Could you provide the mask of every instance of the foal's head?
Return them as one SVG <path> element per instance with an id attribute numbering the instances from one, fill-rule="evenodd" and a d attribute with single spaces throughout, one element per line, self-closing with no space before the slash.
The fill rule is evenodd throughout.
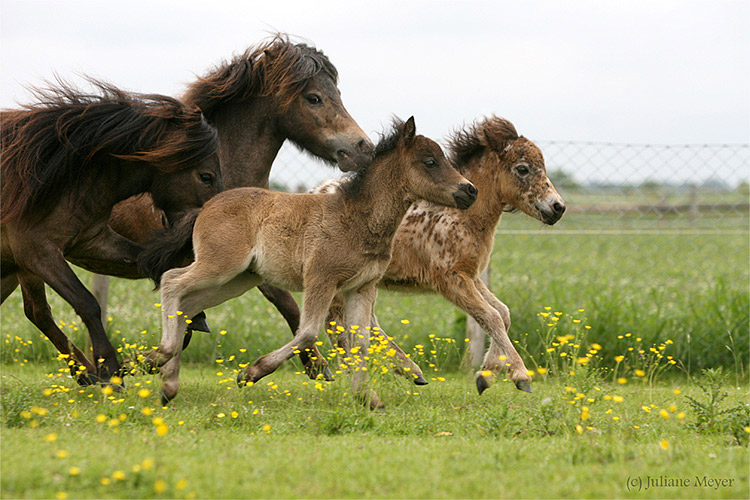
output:
<path id="1" fill-rule="evenodd" d="M 506 206 L 506 210 L 516 208 L 549 225 L 555 224 L 562 216 L 566 208 L 565 203 L 548 178 L 542 153 L 534 143 L 518 134 L 512 123 L 502 118 L 491 117 L 455 133 L 451 141 L 451 148 L 454 159 L 461 172 L 473 178 L 472 172 L 482 170 L 485 174 L 491 176 L 488 187 L 490 192 L 485 192 L 483 196 L 497 196 Z"/>
<path id="2" fill-rule="evenodd" d="M 372 162 L 374 145 L 345 109 L 337 84 L 338 72 L 324 53 L 303 43 L 292 43 L 287 35 L 277 34 L 268 41 L 250 48 L 232 60 L 219 66 L 207 75 L 190 85 L 183 99 L 199 106 L 210 120 L 220 110 L 239 114 L 238 102 L 267 99 L 271 109 L 262 116 L 279 134 L 328 163 L 337 164 L 343 172 L 358 170 Z"/>
<path id="3" fill-rule="evenodd" d="M 416 134 L 414 118 L 412 117 L 405 122 L 396 121 L 393 134 L 381 140 L 376 149 L 376 161 L 388 161 L 394 163 L 394 168 L 400 170 L 403 186 L 407 193 L 407 197 L 411 202 L 421 198 L 441 205 L 465 209 L 472 205 L 477 196 L 477 190 L 474 185 L 461 175 L 450 160 L 446 158 L 440 146 L 434 141 L 426 137 Z"/>

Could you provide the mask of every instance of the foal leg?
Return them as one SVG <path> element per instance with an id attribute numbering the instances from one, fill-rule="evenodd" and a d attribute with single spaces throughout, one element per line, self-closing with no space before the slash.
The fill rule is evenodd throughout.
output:
<path id="1" fill-rule="evenodd" d="M 487 356 L 481 369 L 477 374 L 477 388 L 480 394 L 490 386 L 491 380 L 507 366 L 510 378 L 519 390 L 530 390 L 530 377 L 522 360 L 513 346 L 507 334 L 506 323 L 502 316 L 484 297 L 480 291 L 480 280 L 459 276 L 451 276 L 449 282 L 439 288 L 447 299 L 473 317 L 477 322 L 490 336 L 496 347 L 491 356 Z M 509 324 L 509 314 L 506 310 L 506 318 Z M 505 360 L 501 361 L 500 356 L 505 356 Z M 492 374 L 486 376 L 488 371 Z"/>
<path id="2" fill-rule="evenodd" d="M 67 356 L 69 368 L 71 375 L 81 385 L 89 385 L 96 382 L 96 368 L 80 349 L 76 347 L 56 325 L 46 298 L 44 282 L 40 278 L 28 273 L 19 276 L 23 295 L 24 311 L 28 319 L 53 343 L 60 353 Z"/>
<path id="3" fill-rule="evenodd" d="M 373 329 L 377 328 L 380 335 L 383 335 L 387 341 L 389 349 L 393 349 L 396 353 L 393 355 L 394 361 L 394 372 L 398 375 L 405 377 L 408 380 L 413 381 L 415 385 L 427 385 L 428 381 L 424 377 L 421 369 L 382 329 L 374 312 L 371 319 L 371 325 Z"/>
<path id="4" fill-rule="evenodd" d="M 326 282 L 308 284 L 305 288 L 304 305 L 299 328 L 292 341 L 266 355 L 259 358 L 250 366 L 240 373 L 237 379 L 239 384 L 250 382 L 254 383 L 277 369 L 282 363 L 296 354 L 312 347 L 324 324 L 329 307 L 336 292 L 336 286 Z"/>
<path id="5" fill-rule="evenodd" d="M 342 334 L 349 337 L 348 345 L 353 346 L 347 353 L 349 360 L 347 364 L 352 375 L 352 392 L 363 400 L 373 410 L 386 407 L 373 389 L 367 387 L 367 374 L 366 359 L 369 353 L 371 330 L 371 320 L 374 316 L 373 309 L 377 291 L 374 284 L 347 292 L 344 296 L 344 323 L 347 331 Z"/>
<path id="6" fill-rule="evenodd" d="M 273 286 L 266 282 L 258 286 L 258 288 L 267 300 L 271 302 L 283 316 L 291 330 L 293 337 L 299 328 L 300 314 L 299 309 L 291 294 L 287 291 Z M 299 355 L 300 359 L 303 364 L 306 374 L 312 379 L 316 379 L 321 372 L 327 382 L 335 380 L 325 358 L 319 351 L 314 343 L 310 350 L 301 351 Z"/>
<path id="7" fill-rule="evenodd" d="M 181 352 L 184 341 L 181 337 L 184 332 L 187 318 L 191 317 L 195 312 L 210 308 L 243 294 L 248 290 L 258 285 L 263 280 L 259 276 L 248 272 L 243 272 L 223 284 L 188 292 L 180 297 L 173 312 L 180 311 L 183 315 L 170 314 L 166 308 L 163 313 L 172 327 L 164 326 L 163 337 L 158 350 L 158 354 L 169 359 L 163 363 L 160 369 L 163 379 L 162 404 L 165 405 L 176 396 L 179 386 L 179 373 Z M 175 303 L 171 297 L 165 298 L 163 293 L 162 298 L 164 306 Z"/>

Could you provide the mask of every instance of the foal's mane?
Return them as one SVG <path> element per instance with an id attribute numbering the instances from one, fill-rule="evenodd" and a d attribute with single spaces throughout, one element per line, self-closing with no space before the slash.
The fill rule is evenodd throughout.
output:
<path id="1" fill-rule="evenodd" d="M 338 76 L 337 70 L 325 55 L 320 51 L 303 43 L 292 43 L 288 35 L 279 33 L 263 43 L 250 47 L 232 59 L 217 66 L 204 77 L 200 77 L 188 86 L 183 98 L 185 102 L 198 106 L 209 119 L 222 106 L 232 102 L 237 102 L 260 96 L 267 97 L 273 96 L 283 108 L 288 107 L 300 94 L 309 80 L 321 72 L 327 74 L 336 85 Z"/>
<path id="2" fill-rule="evenodd" d="M 79 198 L 85 195 L 78 187 L 85 178 L 98 175 L 98 171 L 112 165 L 105 159 L 113 157 L 132 162 L 144 162 L 161 171 L 172 172 L 188 168 L 214 153 L 218 145 L 216 132 L 203 118 L 199 110 L 168 96 L 130 93 L 104 82 L 86 78 L 96 93 L 85 93 L 58 79 L 56 84 L 48 83 L 46 88 L 30 88 L 35 101 L 18 109 L 2 111 L 0 141 L 2 152 L 1 220 L 6 223 L 28 215 L 41 216 L 46 214 L 64 193 L 72 193 Z"/>
<path id="3" fill-rule="evenodd" d="M 392 126 L 389 132 L 381 134 L 380 140 L 376 146 L 374 156 L 372 163 L 376 162 L 384 155 L 396 149 L 398 145 L 404 129 L 405 123 L 397 117 L 393 117 Z M 356 198 L 361 194 L 368 172 L 372 170 L 371 166 L 367 166 L 351 174 L 346 175 L 339 185 L 339 189 L 347 198 Z"/>
<path id="4" fill-rule="evenodd" d="M 466 127 L 453 133 L 449 141 L 449 147 L 452 158 L 461 173 L 465 173 L 465 166 L 473 157 L 481 155 L 487 148 L 501 154 L 509 143 L 520 137 L 512 123 L 504 118 L 493 116 L 477 121 Z"/>

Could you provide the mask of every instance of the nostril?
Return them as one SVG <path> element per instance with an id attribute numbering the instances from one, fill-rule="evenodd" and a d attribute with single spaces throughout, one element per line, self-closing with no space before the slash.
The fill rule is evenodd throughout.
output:
<path id="1" fill-rule="evenodd" d="M 475 198 L 477 196 L 478 192 L 477 188 L 472 184 L 468 184 L 466 185 L 465 186 L 465 191 L 471 196 Z"/>
<path id="2" fill-rule="evenodd" d="M 357 146 L 360 152 L 367 155 L 372 154 L 374 150 L 374 146 L 370 140 L 362 138 L 357 144 Z"/>
<path id="3" fill-rule="evenodd" d="M 566 209 L 565 205 L 558 202 L 555 202 L 553 205 L 553 209 L 555 212 L 556 213 L 563 214 Z"/>
<path id="4" fill-rule="evenodd" d="M 344 149 L 338 149 L 336 152 L 337 156 L 341 158 L 346 158 L 349 156 L 348 152 Z"/>

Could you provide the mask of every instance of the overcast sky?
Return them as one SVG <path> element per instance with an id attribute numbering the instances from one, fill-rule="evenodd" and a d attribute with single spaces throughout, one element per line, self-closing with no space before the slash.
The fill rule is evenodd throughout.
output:
<path id="1" fill-rule="evenodd" d="M 374 139 L 394 113 L 404 118 L 414 114 L 419 132 L 438 138 L 482 115 L 497 114 L 512 120 L 520 132 L 531 139 L 652 143 L 747 143 L 750 139 L 750 1 L 738 1 L 602 1 L 439 1 L 381 0 L 363 3 L 350 1 L 256 1 L 194 0 L 166 1 L 0 0 L 0 106 L 9 107 L 28 98 L 23 87 L 56 74 L 75 80 L 76 72 L 103 78 L 128 89 L 180 96 L 185 84 L 214 65 L 266 37 L 270 31 L 284 31 L 307 40 L 324 51 L 338 68 L 343 99 L 350 113 Z"/>

